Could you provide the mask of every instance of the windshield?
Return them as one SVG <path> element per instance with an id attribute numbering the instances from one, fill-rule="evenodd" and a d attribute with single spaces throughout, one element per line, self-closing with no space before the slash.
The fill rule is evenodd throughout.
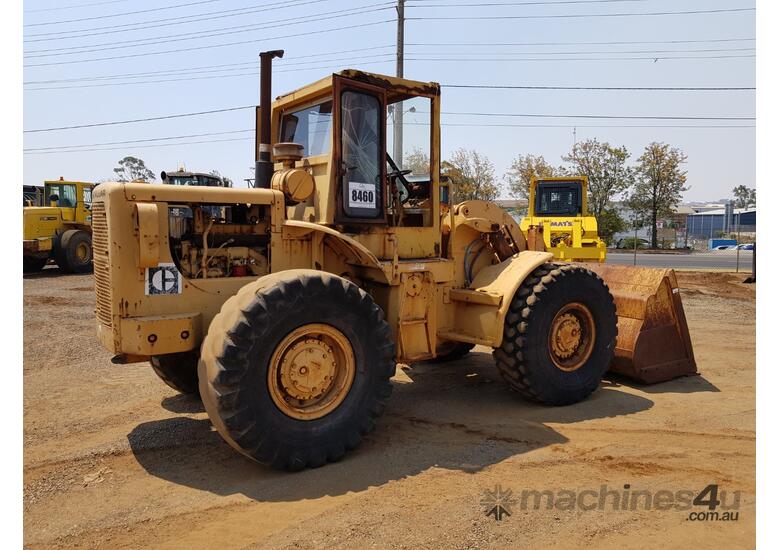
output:
<path id="1" fill-rule="evenodd" d="M 390 104 L 387 108 L 387 151 L 397 168 L 390 167 L 390 169 L 411 170 L 410 179 L 423 176 L 430 177 L 431 139 L 431 120 L 432 100 L 425 97 L 413 97 L 405 100 Z"/>
<path id="2" fill-rule="evenodd" d="M 574 216 L 579 215 L 581 203 L 580 196 L 580 187 L 578 183 L 574 182 L 556 182 L 553 184 L 541 184 L 537 187 L 535 205 L 536 215 L 565 216 Z"/>
<path id="3" fill-rule="evenodd" d="M 73 184 L 55 183 L 57 184 L 45 184 L 45 199 L 47 204 L 53 200 L 57 200 L 57 205 L 61 207 L 75 207 L 77 203 L 76 186 Z"/>
<path id="4" fill-rule="evenodd" d="M 168 178 L 168 183 L 172 185 L 181 186 L 187 185 L 188 186 L 221 186 L 221 180 L 217 177 L 201 175 L 175 176 L 171 175 Z"/>

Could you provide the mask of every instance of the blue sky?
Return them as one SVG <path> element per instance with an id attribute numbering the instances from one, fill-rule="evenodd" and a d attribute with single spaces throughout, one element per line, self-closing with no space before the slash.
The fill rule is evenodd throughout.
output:
<path id="1" fill-rule="evenodd" d="M 275 64 L 274 96 L 343 68 L 354 67 L 387 74 L 394 74 L 395 12 L 393 2 L 322 0 L 159 0 L 67 0 L 63 2 L 32 0 L 25 2 L 25 83 L 24 102 L 25 130 L 153 117 L 250 105 L 258 103 L 257 52 L 284 48 L 286 57 Z M 737 0 L 636 0 L 545 3 L 540 0 L 406 0 L 406 77 L 449 84 L 597 86 L 755 86 L 755 57 L 754 42 L 755 32 L 755 11 L 627 17 L 516 18 L 521 16 L 676 12 L 754 7 L 754 3 Z M 675 121 L 512 117 L 453 114 L 442 116 L 442 145 L 444 157 L 458 147 L 475 148 L 493 160 L 499 179 L 517 154 L 540 154 L 557 165 L 576 139 L 594 138 L 627 147 L 635 159 L 650 141 L 665 141 L 687 152 L 690 189 L 686 200 L 715 200 L 727 197 L 738 183 L 755 187 L 755 128 L 674 128 L 670 125 L 753 125 L 753 121 Z M 60 176 L 91 181 L 110 178 L 118 160 L 127 155 L 140 156 L 155 173 L 184 164 L 193 171 L 218 170 L 238 183 L 252 174 L 253 131 L 253 111 L 239 110 L 223 113 L 111 126 L 25 134 L 24 149 L 96 144 L 202 134 L 207 136 L 131 144 L 102 145 L 83 149 L 107 149 L 24 155 L 24 184 L 37 184 Z M 444 88 L 442 111 L 460 113 L 714 117 L 754 117 L 754 91 L 579 91 L 481 90 Z M 158 73 L 140 77 L 103 78 L 133 73 Z M 450 19 L 446 17 L 501 17 L 497 19 Z M 638 42 L 633 44 L 582 44 L 596 42 Z M 455 4 L 508 4 L 459 7 Z"/>

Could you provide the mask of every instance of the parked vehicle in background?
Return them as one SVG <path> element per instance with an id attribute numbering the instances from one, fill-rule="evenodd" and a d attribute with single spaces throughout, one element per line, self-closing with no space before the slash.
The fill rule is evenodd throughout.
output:
<path id="1" fill-rule="evenodd" d="M 647 239 L 630 237 L 626 238 L 619 239 L 616 245 L 616 249 L 647 249 L 650 247 L 650 243 Z M 636 240 L 636 246 L 634 245 Z"/>
<path id="2" fill-rule="evenodd" d="M 161 172 L 160 176 L 163 184 L 182 186 L 184 185 L 191 186 L 226 187 L 230 187 L 229 183 L 224 179 L 216 174 L 212 174 L 192 172 L 185 171 L 182 167 L 178 171 L 172 172 Z"/>
<path id="3" fill-rule="evenodd" d="M 62 271 L 70 273 L 85 273 L 92 269 L 92 247 L 91 208 L 93 183 L 70 181 L 65 181 L 62 177 L 58 180 L 44 182 L 43 193 L 43 203 L 39 206 L 26 206 L 23 210 L 23 272 L 33 272 L 42 270 L 50 259 L 54 259 Z"/>

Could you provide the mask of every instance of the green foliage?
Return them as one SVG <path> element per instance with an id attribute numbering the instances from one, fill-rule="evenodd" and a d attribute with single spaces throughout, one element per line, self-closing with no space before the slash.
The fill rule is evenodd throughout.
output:
<path id="1" fill-rule="evenodd" d="M 605 242 L 608 246 L 612 244 L 614 234 L 624 231 L 628 228 L 628 224 L 624 221 L 617 210 L 617 209 L 608 207 L 603 210 L 600 216 L 597 216 L 598 230 L 599 235 Z"/>
<path id="2" fill-rule="evenodd" d="M 559 170 L 547 163 L 543 156 L 535 156 L 531 154 L 519 155 L 512 161 L 509 169 L 504 176 L 504 180 L 508 185 L 510 194 L 514 197 L 527 200 L 529 198 L 531 178 L 541 178 L 553 177 L 558 174 Z"/>
<path id="3" fill-rule="evenodd" d="M 153 172 L 147 168 L 143 160 L 130 156 L 126 156 L 118 162 L 118 167 L 113 169 L 116 176 L 116 181 L 123 182 L 130 182 L 134 181 L 147 182 L 154 181 L 155 177 Z"/>
<path id="4" fill-rule="evenodd" d="M 687 161 L 687 157 L 682 151 L 664 143 L 654 142 L 646 146 L 644 151 L 638 160 L 634 188 L 629 200 L 629 205 L 646 219 L 651 229 L 651 248 L 657 248 L 658 243 L 656 222 L 660 219 L 671 217 L 674 209 L 682 200 L 682 194 L 686 189 L 687 172 L 681 166 Z"/>
<path id="5" fill-rule="evenodd" d="M 635 249 L 633 248 L 641 249 L 645 249 L 648 247 L 648 243 L 646 239 L 640 238 L 629 237 L 621 240 L 621 247 L 627 249 Z"/>
<path id="6" fill-rule="evenodd" d="M 467 150 L 462 148 L 453 152 L 449 160 L 442 163 L 442 172 L 450 178 L 452 182 L 453 204 L 467 200 L 493 200 L 498 196 L 499 188 L 496 182 L 494 165 L 487 157 L 474 150 Z"/>
<path id="7" fill-rule="evenodd" d="M 624 192 L 632 185 L 634 177 L 634 171 L 627 163 L 630 155 L 624 146 L 614 147 L 606 142 L 600 142 L 594 138 L 581 142 L 575 143 L 569 154 L 561 157 L 566 165 L 560 170 L 566 175 L 583 175 L 588 177 L 588 210 L 594 215 L 599 218 L 612 200 L 619 194 Z"/>
<path id="8" fill-rule="evenodd" d="M 756 190 L 743 185 L 739 185 L 733 189 L 733 192 L 735 200 L 735 206 L 738 208 L 745 208 L 756 205 Z"/>

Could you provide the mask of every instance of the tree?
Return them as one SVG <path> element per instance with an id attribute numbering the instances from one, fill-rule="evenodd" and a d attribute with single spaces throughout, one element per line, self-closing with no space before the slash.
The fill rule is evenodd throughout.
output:
<path id="1" fill-rule="evenodd" d="M 508 185 L 511 196 L 528 200 L 530 192 L 530 185 L 532 177 L 541 178 L 552 177 L 556 176 L 560 171 L 547 163 L 543 156 L 535 156 L 531 154 L 519 155 L 512 161 L 509 169 L 504 176 L 504 180 Z"/>
<path id="2" fill-rule="evenodd" d="M 403 161 L 403 169 L 411 169 L 413 175 L 427 175 L 430 171 L 430 160 L 428 155 L 421 147 L 415 147 L 412 152 L 405 155 Z"/>
<path id="3" fill-rule="evenodd" d="M 643 153 L 638 159 L 636 179 L 633 192 L 629 200 L 629 205 L 633 208 L 649 222 L 651 227 L 651 248 L 657 248 L 657 223 L 659 219 L 668 218 L 673 214 L 673 208 L 681 202 L 683 192 L 687 190 L 685 186 L 687 178 L 687 172 L 682 169 L 682 165 L 687 161 L 687 156 L 680 150 L 672 147 L 665 143 L 653 142 L 646 146 Z"/>
<path id="4" fill-rule="evenodd" d="M 583 175 L 588 177 L 588 210 L 595 216 L 600 227 L 602 223 L 607 221 L 603 215 L 612 200 L 619 194 L 624 192 L 632 185 L 634 176 L 632 168 L 626 164 L 630 155 L 624 146 L 614 147 L 606 142 L 600 142 L 595 139 L 575 143 L 570 153 L 561 158 L 567 165 L 562 170 L 570 175 Z"/>
<path id="5" fill-rule="evenodd" d="M 612 207 L 607 207 L 602 212 L 600 221 L 598 223 L 598 233 L 608 246 L 612 244 L 614 234 L 624 231 L 630 226 L 621 216 L 617 209 Z"/>
<path id="6" fill-rule="evenodd" d="M 145 182 L 154 181 L 155 177 L 153 172 L 147 168 L 143 160 L 130 156 L 126 156 L 118 162 L 118 167 L 113 170 L 116 175 L 117 181 L 122 182 L 140 181 Z"/>
<path id="7" fill-rule="evenodd" d="M 449 160 L 441 164 L 443 171 L 453 181 L 453 204 L 467 200 L 492 200 L 496 198 L 499 191 L 499 187 L 496 182 L 494 165 L 487 157 L 474 150 L 468 150 L 461 148 L 453 152 Z"/>
<path id="8" fill-rule="evenodd" d="M 210 175 L 216 176 L 222 180 L 224 186 L 227 187 L 233 187 L 233 183 L 231 179 L 226 177 L 223 177 L 218 170 L 215 169 L 210 171 Z"/>
<path id="9" fill-rule="evenodd" d="M 745 208 L 756 205 L 756 190 L 745 186 L 746 185 L 739 185 L 732 190 L 735 198 L 735 205 L 739 208 Z"/>

